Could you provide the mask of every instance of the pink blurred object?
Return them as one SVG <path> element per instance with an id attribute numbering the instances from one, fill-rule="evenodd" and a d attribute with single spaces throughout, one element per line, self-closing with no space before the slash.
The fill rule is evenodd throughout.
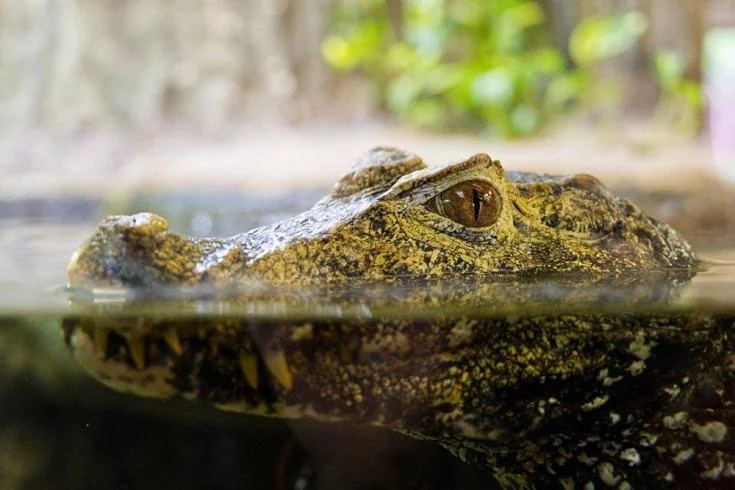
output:
<path id="1" fill-rule="evenodd" d="M 709 101 L 709 114 L 710 134 L 714 164 L 718 172 L 724 177 L 735 182 L 735 28 L 718 28 L 710 31 L 705 38 L 704 47 L 705 53 L 704 78 L 706 90 Z"/>

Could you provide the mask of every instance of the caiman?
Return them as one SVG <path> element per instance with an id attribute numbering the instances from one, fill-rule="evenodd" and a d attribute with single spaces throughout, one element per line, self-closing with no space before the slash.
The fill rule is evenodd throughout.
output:
<path id="1" fill-rule="evenodd" d="M 226 313 L 188 318 L 75 316 L 63 320 L 64 337 L 83 366 L 107 386 L 141 395 L 201 400 L 226 410 L 288 418 L 371 424 L 440 444 L 462 460 L 488 469 L 503 488 L 682 488 L 735 486 L 735 361 L 732 318 L 688 310 L 609 311 L 604 308 L 565 312 L 563 302 L 532 314 L 470 315 L 456 309 L 422 314 L 430 294 L 420 287 L 403 297 L 401 309 L 411 315 L 255 320 Z M 499 162 L 482 153 L 457 163 L 428 167 L 414 154 L 390 148 L 375 148 L 362 157 L 312 209 L 285 221 L 224 239 L 192 239 L 167 230 L 166 220 L 150 213 L 109 217 L 75 253 L 67 269 L 71 288 L 95 291 L 123 287 L 151 293 L 176 288 L 266 285 L 286 288 L 291 295 L 319 289 L 323 298 L 347 286 L 424 281 L 488 285 L 500 279 L 493 291 L 520 292 L 506 277 L 535 282 L 550 274 L 579 279 L 578 294 L 590 290 L 587 277 L 608 277 L 624 282 L 632 276 L 670 274 L 674 285 L 695 275 L 700 265 L 687 242 L 673 229 L 651 217 L 589 175 L 563 177 L 504 171 Z M 467 307 L 493 305 L 480 286 Z M 518 293 L 518 305 L 530 299 Z"/>

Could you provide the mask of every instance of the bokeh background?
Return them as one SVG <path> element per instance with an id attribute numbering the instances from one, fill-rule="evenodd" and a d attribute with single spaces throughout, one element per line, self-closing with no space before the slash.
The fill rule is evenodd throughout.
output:
<path id="1" fill-rule="evenodd" d="M 429 164 L 462 159 L 478 151 L 488 152 L 510 169 L 557 173 L 589 172 L 682 232 L 705 258 L 735 261 L 735 2 L 727 0 L 11 0 L 0 2 L 0 489 L 95 488 L 296 488 L 277 479 L 292 478 L 301 463 L 290 427 L 256 419 L 209 412 L 186 404 L 161 404 L 113 393 L 88 379 L 70 359 L 58 333 L 59 316 L 66 312 L 65 267 L 71 253 L 104 215 L 153 211 L 166 217 L 173 230 L 195 235 L 228 235 L 293 214 L 313 204 L 363 151 L 375 145 L 394 145 L 419 153 Z M 316 447 L 332 466 L 384 478 L 382 489 L 429 476 L 435 488 L 489 488 L 483 481 L 432 446 L 398 440 L 393 435 L 349 432 L 343 441 L 327 427 L 301 428 L 300 441 L 326 434 L 332 443 Z M 723 274 L 702 275 L 731 300 L 732 267 Z"/>
<path id="2" fill-rule="evenodd" d="M 329 184 L 363 149 L 378 144 L 394 144 L 411 149 L 431 161 L 462 158 L 474 151 L 488 151 L 510 166 L 541 170 L 606 172 L 609 164 L 636 173 L 665 161 L 667 165 L 696 160 L 698 168 L 710 164 L 710 107 L 723 106 L 716 127 L 720 145 L 732 145 L 732 106 L 734 3 L 726 0 L 276 0 L 33 0 L 3 3 L 0 13 L 0 198 L 59 195 L 96 196 L 141 186 L 182 188 L 212 184 L 247 189 L 275 184 Z"/>

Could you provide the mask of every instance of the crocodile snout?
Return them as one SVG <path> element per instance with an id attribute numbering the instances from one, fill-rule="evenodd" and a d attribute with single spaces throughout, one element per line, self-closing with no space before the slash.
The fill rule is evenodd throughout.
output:
<path id="1" fill-rule="evenodd" d="M 69 283 L 71 287 L 88 288 L 119 286 L 151 286 L 161 284 L 189 284 L 195 276 L 195 263 L 202 254 L 200 249 L 194 241 L 180 235 L 169 232 L 167 222 L 160 216 L 150 213 L 140 213 L 128 216 L 111 216 L 105 219 L 91 237 L 87 239 L 73 255 L 67 268 Z"/>

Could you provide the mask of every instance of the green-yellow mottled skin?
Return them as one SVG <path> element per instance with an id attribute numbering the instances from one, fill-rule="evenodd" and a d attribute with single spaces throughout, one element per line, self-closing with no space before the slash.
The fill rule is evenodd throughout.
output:
<path id="1" fill-rule="evenodd" d="M 93 375 L 111 387 L 145 396 L 197 398 L 227 410 L 266 415 L 368 423 L 439 443 L 461 458 L 492 470 L 501 486 L 551 488 L 726 487 L 735 483 L 735 452 L 732 429 L 735 419 L 735 363 L 732 319 L 694 314 L 610 314 L 588 312 L 571 315 L 477 317 L 445 314 L 428 318 L 340 320 L 334 319 L 254 321 L 236 317 L 160 319 L 103 316 L 65 319 L 62 330 L 75 355 Z M 693 271 L 697 265 L 689 246 L 676 232 L 605 189 L 594 177 L 582 176 L 564 178 L 504 172 L 498 163 L 482 153 L 460 163 L 427 169 L 418 157 L 398 150 L 378 147 L 367 154 L 316 207 L 292 219 L 227 239 L 191 239 L 167 231 L 164 219 L 148 214 L 108 218 L 74 256 L 69 267 L 70 284 L 75 287 L 141 286 L 148 288 L 255 281 L 277 285 L 316 286 L 368 280 L 465 278 L 503 272 L 531 274 L 550 272 L 610 273 L 620 279 L 641 271 Z M 501 204 L 495 222 L 473 229 L 447 218 L 426 203 L 452 186 L 469 180 L 490 183 Z M 498 288 L 514 292 L 510 283 Z"/>
<path id="2" fill-rule="evenodd" d="M 435 168 L 426 168 L 418 157 L 394 149 L 376 148 L 370 152 L 338 182 L 332 193 L 309 210 L 291 219 L 223 240 L 192 239 L 167 231 L 166 220 L 151 214 L 109 217 L 75 255 L 69 267 L 69 283 L 82 287 L 92 285 L 191 285 L 205 281 L 231 282 L 253 277 L 274 284 L 307 285 L 327 281 L 340 283 L 353 278 L 382 280 L 399 276 L 430 278 L 500 272 L 549 272 L 580 271 L 613 273 L 628 270 L 659 270 L 663 268 L 693 268 L 695 258 L 688 244 L 669 227 L 645 215 L 631 203 L 610 193 L 594 177 L 583 175 L 566 178 L 504 172 L 499 162 L 482 153 L 464 161 Z M 490 226 L 472 230 L 427 209 L 426 202 L 454 184 L 473 179 L 488 181 L 496 190 L 502 204 L 498 220 Z"/>

